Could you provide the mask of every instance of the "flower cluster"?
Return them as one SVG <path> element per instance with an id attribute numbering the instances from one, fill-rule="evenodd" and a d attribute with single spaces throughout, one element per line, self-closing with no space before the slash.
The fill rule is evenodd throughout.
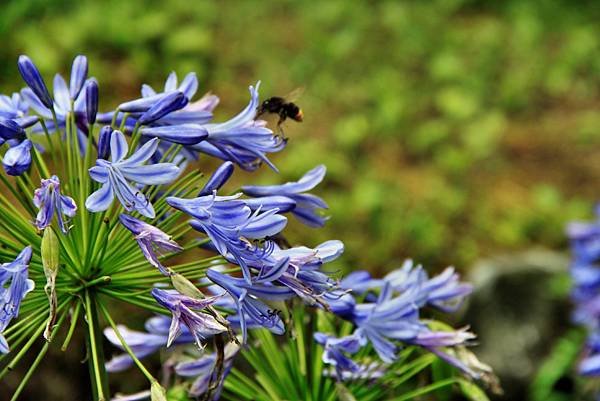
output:
<path id="1" fill-rule="evenodd" d="M 600 220 L 593 222 L 572 222 L 566 230 L 571 243 L 572 261 L 570 270 L 573 283 L 573 288 L 571 292 L 571 297 L 575 305 L 573 316 L 575 323 L 585 326 L 589 332 L 583 356 L 579 364 L 579 373 L 588 376 L 600 376 L 600 264 Z M 599 217 L 600 217 L 600 209 L 596 209 Z"/>
<path id="2" fill-rule="evenodd" d="M 342 280 L 340 287 L 348 292 L 337 292 L 338 298 L 330 300 L 333 312 L 344 319 L 354 323 L 355 329 L 353 334 L 339 339 L 324 333 L 315 333 L 315 340 L 324 346 L 323 361 L 335 367 L 337 378 L 352 377 L 364 367 L 352 361 L 351 356 L 370 343 L 383 363 L 393 363 L 397 358 L 397 352 L 402 344 L 418 345 L 441 356 L 470 376 L 479 379 L 479 374 L 459 360 L 444 352 L 443 348 L 464 345 L 476 337 L 465 329 L 454 331 L 434 331 L 420 317 L 420 311 L 423 307 L 428 306 L 447 312 L 456 310 L 471 291 L 471 285 L 460 282 L 453 268 L 448 268 L 438 276 L 430 278 L 421 266 L 416 266 L 408 259 L 401 268 L 393 271 L 381 279 L 373 279 L 367 271 L 355 271 Z"/>
<path id="3" fill-rule="evenodd" d="M 443 348 L 463 344 L 474 336 L 465 330 L 450 332 L 435 331 L 419 318 L 419 309 L 426 305 L 452 312 L 470 290 L 451 269 L 430 280 L 421 268 L 408 265 L 378 281 L 361 271 L 340 281 L 326 265 L 342 255 L 343 243 L 333 239 L 314 246 L 290 246 L 283 232 L 291 215 L 310 228 L 325 225 L 327 204 L 311 192 L 325 178 L 326 166 L 316 166 L 297 181 L 267 186 L 242 186 L 239 194 L 221 192 L 236 168 L 253 171 L 263 163 L 276 170 L 268 155 L 282 150 L 287 143 L 257 118 L 259 84 L 250 87 L 250 103 L 238 114 L 225 122 L 212 122 L 213 112 L 220 100 L 210 93 L 194 101 L 198 86 L 196 74 L 190 73 L 179 83 L 175 72 L 169 75 L 161 92 L 143 84 L 141 97 L 121 103 L 116 109 L 99 113 L 99 87 L 96 79 L 88 76 L 88 60 L 82 55 L 73 60 L 69 83 L 59 74 L 54 77 L 52 93 L 32 60 L 21 55 L 17 66 L 27 87 L 12 96 L 0 96 L 0 143 L 4 170 L 9 177 L 2 177 L 4 191 L 0 191 L 0 256 L 14 261 L 0 265 L 0 363 L 13 357 L 9 343 L 20 349 L 10 366 L 16 365 L 42 332 L 47 342 L 43 354 L 57 335 L 66 334 L 61 347 L 66 350 L 76 329 L 82 327 L 88 343 L 86 353 L 96 400 L 110 396 L 105 371 L 121 371 L 135 364 L 149 380 L 151 390 L 141 396 L 164 397 L 164 390 L 140 360 L 166 348 L 185 347 L 185 353 L 173 353 L 168 362 L 177 376 L 194 379 L 188 390 L 193 398 L 205 393 L 205 399 L 217 399 L 237 352 L 248 344 L 248 330 L 262 328 L 281 335 L 287 331 L 281 308 L 295 300 L 353 322 L 357 328 L 352 335 L 339 339 L 320 333 L 315 340 L 325 346 L 324 361 L 335 366 L 339 376 L 370 370 L 348 358 L 370 342 L 384 362 L 395 360 L 398 343 L 417 344 L 456 364 Z M 146 332 L 136 331 L 114 321 L 111 307 L 120 301 L 159 314 L 146 322 Z M 187 167 L 202 155 L 219 158 L 223 163 L 206 179 L 198 169 Z M 104 362 L 101 333 L 124 353 Z M 8 327 L 20 314 L 27 317 Z M 67 320 L 71 323 L 66 333 L 61 330 Z"/>

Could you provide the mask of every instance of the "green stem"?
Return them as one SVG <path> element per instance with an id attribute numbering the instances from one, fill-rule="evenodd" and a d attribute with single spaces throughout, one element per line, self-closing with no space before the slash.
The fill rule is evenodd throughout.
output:
<path id="1" fill-rule="evenodd" d="M 65 339 L 60 349 L 64 352 L 67 348 L 70 342 L 75 330 L 80 312 L 82 303 L 81 302 L 77 302 L 75 306 L 75 308 L 71 316 L 71 323 Z"/>
<path id="2" fill-rule="evenodd" d="M 95 389 L 97 396 L 97 401 L 106 401 L 105 395 L 109 395 L 107 377 L 105 367 L 102 346 L 98 341 L 101 341 L 98 318 L 96 303 L 91 299 L 90 291 L 85 291 L 85 302 L 86 316 L 88 327 L 88 333 L 87 337 L 89 350 L 91 357 L 89 360 L 90 368 L 92 372 L 92 381 L 95 385 Z"/>
<path id="3" fill-rule="evenodd" d="M 55 336 L 63 322 L 67 314 L 63 313 L 59 319 L 54 330 L 51 335 L 49 341 L 45 343 L 41 350 L 23 378 L 20 381 L 19 385 L 13 394 L 11 401 L 16 401 L 28 382 L 34 372 L 44 357 L 48 350 L 50 342 L 54 339 Z"/>
<path id="4" fill-rule="evenodd" d="M 100 308 L 109 324 L 113 329 L 122 346 L 133 360 L 140 370 L 146 377 L 150 382 L 157 381 L 150 373 L 142 364 L 121 335 L 120 331 L 107 310 L 103 303 L 99 303 Z"/>

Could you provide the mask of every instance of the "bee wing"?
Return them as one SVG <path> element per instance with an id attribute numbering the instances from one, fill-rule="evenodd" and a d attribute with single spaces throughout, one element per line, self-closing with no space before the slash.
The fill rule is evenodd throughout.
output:
<path id="1" fill-rule="evenodd" d="M 293 90 L 285 96 L 282 98 L 284 98 L 286 102 L 294 102 L 299 98 L 301 97 L 305 90 L 305 87 L 299 87 Z"/>

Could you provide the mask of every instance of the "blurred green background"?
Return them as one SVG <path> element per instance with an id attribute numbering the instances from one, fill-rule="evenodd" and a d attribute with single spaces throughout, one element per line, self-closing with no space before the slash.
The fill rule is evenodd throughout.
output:
<path id="1" fill-rule="evenodd" d="M 14 64 L 19 53 L 28 53 L 50 80 L 55 70 L 67 73 L 73 56 L 82 52 L 90 57 L 91 73 L 99 78 L 104 109 L 138 95 L 141 82 L 161 86 L 168 72 L 197 71 L 203 91 L 212 91 L 223 98 L 216 117 L 223 120 L 246 105 L 248 85 L 262 79 L 262 96 L 283 95 L 301 85 L 306 91 L 298 102 L 306 112 L 304 124 L 287 123 L 286 130 L 291 139 L 286 150 L 273 158 L 282 171 L 279 177 L 263 168 L 261 177 L 244 177 L 244 181 L 281 181 L 295 178 L 318 163 L 325 163 L 330 171 L 322 195 L 331 203 L 331 221 L 324 230 L 298 231 L 294 239 L 311 244 L 335 236 L 348 243 L 347 259 L 357 267 L 384 271 L 406 256 L 437 267 L 448 264 L 466 267 L 480 257 L 502 250 L 522 249 L 531 245 L 562 246 L 564 221 L 587 215 L 597 195 L 600 161 L 594 158 L 600 142 L 600 118 L 598 86 L 600 79 L 600 11 L 597 3 L 529 1 L 484 2 L 463 0 L 416 2 L 383 1 L 363 2 L 332 1 L 224 2 L 190 1 L 18 1 L 5 4 L 0 17 L 1 50 L 0 83 L 4 93 L 22 86 Z"/>
<path id="2" fill-rule="evenodd" d="M 72 58 L 80 52 L 90 57 L 90 73 L 99 79 L 103 110 L 137 96 L 143 81 L 159 87 L 169 71 L 199 73 L 201 91 L 211 91 L 222 97 L 216 120 L 224 120 L 247 104 L 247 86 L 261 79 L 263 97 L 285 94 L 300 86 L 306 90 L 298 102 L 304 110 L 304 123 L 287 122 L 285 128 L 290 140 L 287 149 L 272 158 L 282 172 L 278 175 L 263 167 L 258 174 L 236 173 L 238 182 L 282 182 L 296 179 L 305 171 L 322 162 L 329 168 L 325 184 L 317 192 L 329 202 L 331 219 L 323 230 L 306 230 L 292 224 L 292 242 L 314 245 L 325 239 L 340 238 L 347 244 L 345 264 L 382 273 L 395 267 L 408 256 L 436 270 L 451 264 L 465 271 L 481 258 L 539 247 L 565 250 L 564 224 L 570 219 L 589 217 L 600 187 L 600 138 L 600 8 L 597 1 L 510 1 L 496 2 L 460 0 L 420 1 L 260 1 L 115 1 L 22 0 L 3 2 L 0 18 L 0 84 L 4 94 L 22 87 L 15 64 L 19 53 L 31 55 L 49 81 L 56 70 L 67 74 Z"/>

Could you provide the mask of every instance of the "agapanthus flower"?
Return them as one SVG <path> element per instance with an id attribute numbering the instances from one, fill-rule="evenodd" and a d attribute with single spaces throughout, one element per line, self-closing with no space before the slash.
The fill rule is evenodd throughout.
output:
<path id="1" fill-rule="evenodd" d="M 73 112 L 77 129 L 77 135 L 80 151 L 84 153 L 87 142 L 86 97 L 85 91 L 81 90 L 87 79 L 87 59 L 83 56 L 77 56 L 72 65 L 70 85 L 68 86 L 64 78 L 59 74 L 55 75 L 53 83 L 53 98 L 50 94 L 41 76 L 29 58 L 22 56 L 27 60 L 19 63 L 21 74 L 29 87 L 22 90 L 21 94 L 30 106 L 40 117 L 46 121 L 46 125 L 50 131 L 54 131 L 66 128 L 66 122 L 69 112 Z M 36 132 L 42 129 L 37 127 Z"/>
<path id="2" fill-rule="evenodd" d="M 19 176 L 30 168 L 32 161 L 31 150 L 33 145 L 30 140 L 27 139 L 19 144 L 11 147 L 7 150 L 2 159 L 2 164 L 6 173 L 13 176 Z"/>
<path id="3" fill-rule="evenodd" d="M 209 178 L 197 196 L 202 196 L 211 195 L 214 191 L 218 191 L 227 181 L 233 173 L 234 169 L 234 164 L 231 162 L 225 162 L 217 168 Z"/>
<path id="4" fill-rule="evenodd" d="M 126 158 L 129 147 L 123 134 L 119 130 L 112 133 L 110 144 L 110 153 L 111 161 L 103 159 L 98 159 L 95 166 L 89 169 L 90 176 L 96 181 L 102 184 L 101 188 L 89 196 L 86 201 L 86 208 L 93 212 L 104 211 L 110 206 L 115 196 L 127 211 L 136 211 L 148 218 L 155 218 L 155 212 L 151 203 L 140 190 L 132 186 L 131 182 L 146 185 L 157 185 L 169 183 L 179 175 L 179 167 L 171 163 L 144 164 L 154 153 L 158 145 L 158 140 L 154 139 L 143 145 L 130 156 Z"/>
<path id="5" fill-rule="evenodd" d="M 579 324 L 584 325 L 588 330 L 588 338 L 585 344 L 583 355 L 578 367 L 579 373 L 586 376 L 600 376 L 600 268 L 599 264 L 600 260 L 600 219 L 592 222 L 573 222 L 566 228 L 570 241 L 573 258 L 570 269 L 573 285 L 571 296 L 575 304 L 575 309 L 573 313 L 573 320 Z M 600 207 L 596 207 L 596 214 L 600 217 Z"/>
<path id="6" fill-rule="evenodd" d="M 43 79 L 39 71 L 31 59 L 28 56 L 22 55 L 19 58 L 17 63 L 19 71 L 23 79 L 27 84 L 40 102 L 48 109 L 53 106 L 53 100 Z"/>
<path id="7" fill-rule="evenodd" d="M 36 227 L 41 231 L 50 225 L 55 214 L 62 233 L 67 233 L 69 228 L 63 216 L 74 217 L 77 210 L 77 206 L 73 198 L 61 194 L 60 179 L 55 175 L 49 178 L 41 180 L 41 187 L 35 190 L 33 200 L 34 204 L 39 210 L 35 222 Z"/>
<path id="8" fill-rule="evenodd" d="M 215 302 L 215 298 L 195 299 L 178 293 L 174 291 L 167 291 L 155 288 L 151 292 L 153 296 L 159 304 L 168 309 L 172 314 L 172 320 L 166 347 L 170 346 L 181 332 L 181 324 L 185 324 L 194 337 L 198 346 L 202 348 L 202 340 L 217 333 L 227 331 L 227 328 L 215 320 L 215 318 L 205 313 L 199 312 Z"/>
<path id="9" fill-rule="evenodd" d="M 187 100 L 186 104 L 179 109 L 166 115 L 155 121 L 156 126 L 165 126 L 183 124 L 203 124 L 209 121 L 212 117 L 212 110 L 218 102 L 218 97 L 210 95 L 192 103 L 192 100 L 198 88 L 198 80 L 195 73 L 189 73 L 179 85 L 176 74 L 173 71 L 166 80 L 163 92 L 157 92 L 150 86 L 144 83 L 141 90 L 142 98 L 123 103 L 117 108 L 121 112 L 127 112 L 132 116 L 126 121 L 126 126 L 132 127 L 136 120 L 136 113 L 144 112 L 161 99 L 174 92 L 179 92 L 183 94 Z M 103 123 L 108 123 L 113 117 L 112 113 L 102 115 L 101 119 Z"/>
<path id="10" fill-rule="evenodd" d="M 39 117 L 28 115 L 29 106 L 28 104 L 19 93 L 13 93 L 12 96 L 0 95 L 0 137 L 5 140 L 19 138 L 24 138 L 24 129 L 30 127 L 39 121 Z"/>
<path id="11" fill-rule="evenodd" d="M 324 351 L 322 357 L 324 363 L 334 366 L 336 370 L 336 374 L 339 379 L 343 378 L 344 372 L 349 372 L 354 373 L 358 372 L 360 368 L 358 364 L 349 357 L 348 354 L 355 354 L 361 347 L 361 341 L 360 337 L 354 334 L 349 336 L 338 338 L 322 333 L 316 332 L 314 336 L 315 341 L 324 347 Z"/>
<path id="12" fill-rule="evenodd" d="M 250 171 L 254 170 L 263 162 L 277 172 L 276 168 L 267 157 L 267 153 L 279 152 L 287 145 L 285 140 L 275 135 L 261 123 L 255 121 L 257 108 L 259 105 L 258 82 L 256 88 L 250 85 L 251 100 L 245 109 L 236 116 L 226 122 L 206 124 L 202 127 L 208 131 L 208 137 L 203 141 L 189 148 L 227 161 L 234 162 L 243 169 Z"/>
<path id="13" fill-rule="evenodd" d="M 151 318 L 146 321 L 145 326 L 146 332 L 131 330 L 122 325 L 118 326 L 119 332 L 138 359 L 141 359 L 155 353 L 161 348 L 167 346 L 172 319 L 163 315 L 159 315 Z M 114 357 L 106 363 L 106 367 L 109 372 L 117 372 L 122 371 L 132 366 L 134 362 L 129 354 L 123 353 Z M 173 341 L 172 345 L 185 344 L 190 344 L 195 342 L 195 338 L 189 330 L 187 325 L 180 326 L 181 332 Z M 124 351 L 123 346 L 112 328 L 106 328 L 103 333 L 109 341 L 114 345 Z"/>
<path id="14" fill-rule="evenodd" d="M 175 372 L 178 376 L 195 378 L 190 387 L 189 391 L 189 395 L 193 397 L 198 397 L 206 393 L 209 389 L 211 382 L 215 382 L 219 379 L 217 376 L 218 372 L 216 368 L 216 363 L 217 357 L 216 353 L 211 353 L 194 360 L 182 362 L 175 365 Z M 216 390 L 210 399 L 215 400 L 219 399 L 225 377 L 228 375 L 233 365 L 234 358 L 240 349 L 239 345 L 232 343 L 228 343 L 224 349 L 223 376 L 220 381 Z"/>
<path id="15" fill-rule="evenodd" d="M 258 239 L 277 234 L 285 227 L 288 219 L 273 212 L 259 213 L 252 213 L 251 209 L 243 201 L 238 199 L 240 195 L 230 196 L 219 196 L 215 194 L 189 199 L 171 197 L 167 198 L 167 203 L 171 206 L 188 214 L 195 219 L 191 221 L 192 227 L 206 233 L 219 253 L 225 256 L 231 255 L 236 263 L 240 265 L 247 281 L 250 282 L 250 273 L 248 265 L 261 260 L 270 252 L 255 244 L 250 243 L 247 239 Z"/>
<path id="16" fill-rule="evenodd" d="M 296 182 L 289 182 L 281 185 L 261 186 L 243 186 L 242 191 L 247 195 L 258 198 L 257 202 L 263 197 L 268 197 L 277 196 L 291 199 L 296 204 L 291 210 L 292 214 L 305 224 L 312 227 L 320 227 L 324 225 L 327 219 L 317 212 L 318 209 L 327 209 L 328 206 L 321 198 L 306 192 L 315 188 L 324 178 L 327 168 L 323 165 L 319 165 L 306 173 L 301 179 Z"/>
<path id="17" fill-rule="evenodd" d="M 29 292 L 34 289 L 35 284 L 32 280 L 28 279 L 28 269 L 32 254 L 32 249 L 28 246 L 21 251 L 14 261 L 0 265 L 0 353 L 5 353 L 9 352 L 9 347 L 7 342 L 2 333 L 7 327 L 11 320 L 18 317 L 21 302 Z"/>
<path id="18" fill-rule="evenodd" d="M 416 266 L 409 260 L 399 269 L 390 273 L 382 279 L 376 279 L 366 272 L 362 271 L 354 272 L 340 283 L 341 288 L 349 292 L 342 292 L 338 289 L 328 293 L 328 300 L 331 305 L 331 310 L 339 316 L 354 323 L 356 329 L 353 335 L 359 337 L 361 346 L 371 343 L 379 358 L 386 363 L 392 363 L 401 344 L 417 345 L 437 354 L 467 374 L 477 379 L 477 374 L 458 359 L 452 357 L 445 351 L 447 347 L 463 346 L 476 337 L 465 329 L 453 331 L 433 331 L 420 316 L 420 309 L 427 305 L 446 311 L 454 311 L 466 295 L 471 291 L 471 287 L 459 281 L 458 275 L 450 267 L 441 274 L 430 279 L 421 266 Z M 342 372 L 338 372 L 338 378 L 349 374 Z M 354 298 L 351 294 L 361 297 L 362 302 Z"/>
<path id="19" fill-rule="evenodd" d="M 246 342 L 247 334 L 247 325 L 246 316 L 249 316 L 252 321 L 258 324 L 276 334 L 283 334 L 285 330 L 283 322 L 276 310 L 268 306 L 253 295 L 249 294 L 248 290 L 240 288 L 237 284 L 234 279 L 213 269 L 209 269 L 206 273 L 208 279 L 228 292 L 236 302 L 237 310 L 240 320 L 243 342 Z"/>
<path id="20" fill-rule="evenodd" d="M 420 319 L 420 309 L 428 305 L 447 311 L 453 310 L 470 290 L 451 269 L 432 279 L 419 267 L 409 266 L 380 280 L 361 273 L 345 280 L 325 265 L 340 256 L 344 248 L 340 241 L 326 241 L 316 247 L 290 246 L 283 232 L 289 211 L 309 226 L 322 226 L 326 219 L 320 214 L 327 206 L 322 199 L 309 193 L 325 177 L 324 165 L 307 172 L 299 181 L 273 186 L 244 186 L 245 195 L 218 196 L 237 166 L 250 171 L 265 163 L 275 169 L 268 157 L 284 148 L 287 141 L 268 128 L 266 121 L 256 119 L 259 106 L 258 87 L 250 87 L 250 101 L 242 112 L 222 123 L 210 122 L 219 99 L 210 93 L 194 101 L 199 82 L 192 72 L 179 83 L 175 74 L 170 74 L 161 93 L 144 84 L 141 98 L 123 102 L 110 113 L 99 113 L 99 83 L 88 75 L 87 59 L 80 55 L 73 61 L 69 83 L 57 73 L 51 93 L 33 62 L 26 56 L 19 58 L 19 70 L 28 87 L 12 97 L 0 96 L 0 145 L 4 145 L 2 163 L 8 175 L 28 174 L 3 184 L 15 184 L 8 197 L 0 197 L 0 222 L 4 229 L 0 239 L 1 255 L 26 247 L 13 262 L 0 265 L 0 353 L 8 352 L 7 340 L 23 347 L 6 366 L 14 366 L 42 334 L 52 347 L 59 342 L 65 349 L 79 328 L 87 338 L 89 367 L 97 398 L 109 399 L 102 364 L 110 371 L 119 371 L 135 364 L 149 381 L 151 389 L 126 399 L 145 397 L 166 400 L 166 390 L 139 360 L 171 346 L 162 373 L 191 379 L 186 388 L 190 397 L 218 398 L 223 377 L 232 368 L 238 333 L 246 346 L 256 345 L 248 340 L 248 330 L 263 327 L 278 335 L 286 332 L 280 309 L 297 298 L 325 313 L 333 312 L 356 328 L 340 339 L 328 334 L 316 335 L 325 348 L 325 362 L 334 366 L 338 380 L 351 376 L 368 379 L 379 376 L 386 365 L 354 360 L 371 350 L 362 348 L 370 342 L 384 360 L 393 360 L 395 351 L 404 344 L 417 344 L 459 367 L 470 366 L 457 352 L 473 335 L 465 330 L 438 332 L 432 322 Z M 130 330 L 111 316 L 115 304 L 119 302 L 166 314 L 146 320 L 145 331 Z M 190 159 L 198 159 L 200 153 L 225 161 L 203 183 L 203 172 L 195 170 L 180 176 Z M 102 343 L 96 333 L 104 328 L 105 338 L 122 350 L 107 363 L 103 358 Z M 34 286 L 27 269 L 31 259 L 34 280 L 47 282 L 25 299 Z M 44 233 L 41 241 L 30 220 L 38 207 L 35 226 Z M 189 252 L 212 253 L 209 257 L 190 257 Z M 30 178 L 41 177 L 41 187 L 36 189 Z M 20 312 L 22 323 L 8 327 Z M 58 333 L 68 333 L 64 340 L 52 341 Z M 41 140 L 33 133 L 54 132 Z M 78 210 L 74 198 L 87 206 Z M 169 257 L 181 251 L 181 258 Z"/>
<path id="21" fill-rule="evenodd" d="M 157 253 L 163 251 L 178 252 L 184 249 L 178 244 L 167 234 L 158 228 L 126 214 L 121 214 L 119 218 L 123 226 L 133 233 L 144 256 L 149 263 L 159 269 L 161 273 L 167 276 L 169 272 L 160 262 Z"/>

